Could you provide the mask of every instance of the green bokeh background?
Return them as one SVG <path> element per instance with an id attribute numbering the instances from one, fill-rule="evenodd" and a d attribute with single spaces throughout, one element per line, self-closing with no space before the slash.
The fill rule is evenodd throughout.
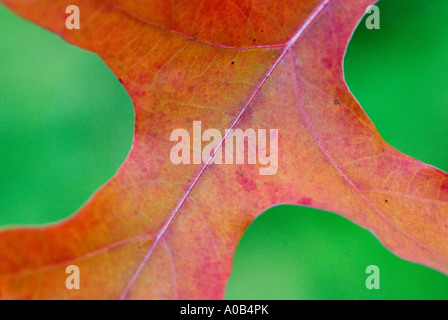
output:
<path id="1" fill-rule="evenodd" d="M 133 125 L 132 103 L 120 83 L 97 56 L 66 44 L 58 37 L 15 16 L 0 5 L 0 227 L 53 222 L 72 214 L 104 183 L 114 174 L 126 157 L 132 141 Z M 226 299 L 448 299 L 448 277 L 422 266 L 401 260 L 384 248 L 372 234 L 337 215 L 319 210 L 294 206 L 277 206 L 263 213 L 249 228 L 241 240 L 236 253 L 233 272 L 227 287 Z M 386 141 L 403 152 L 448 172 L 448 31 L 448 2 L 444 0 L 382 0 L 379 4 L 381 11 L 381 30 L 368 30 L 362 21 L 349 46 L 345 61 L 346 79 L 351 89 Z M 381 271 L 381 290 L 367 290 L 365 268 L 370 265 L 378 265 Z"/>

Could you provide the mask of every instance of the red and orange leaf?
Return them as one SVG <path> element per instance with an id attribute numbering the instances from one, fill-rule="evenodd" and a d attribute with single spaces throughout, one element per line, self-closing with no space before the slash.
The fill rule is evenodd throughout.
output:
<path id="1" fill-rule="evenodd" d="M 23 298 L 44 299 L 55 298 L 168 299 L 223 298 L 226 282 L 231 272 L 232 258 L 239 239 L 246 228 L 256 216 L 272 205 L 286 203 L 307 205 L 336 212 L 374 232 L 386 246 L 400 256 L 448 273 L 448 175 L 442 171 L 406 156 L 386 144 L 348 89 L 344 79 L 342 63 L 348 41 L 366 9 L 375 0 L 201 0 L 179 1 L 153 0 L 2 0 L 6 5 L 22 16 L 60 35 L 69 42 L 99 54 L 122 82 L 134 102 L 136 120 L 134 141 L 130 154 L 120 170 L 76 215 L 62 223 L 43 228 L 8 230 L 0 233 L 0 298 Z M 194 120 L 201 120 L 203 128 L 279 129 L 279 160 L 277 175 L 259 176 L 259 165 L 173 165 L 170 160 L 170 133 L 177 128 L 191 128 Z M 65 268 L 71 264 L 77 264 L 81 271 L 82 290 L 67 290 Z M 76 4 L 81 11 L 81 30 L 66 30 L 65 7 Z"/>

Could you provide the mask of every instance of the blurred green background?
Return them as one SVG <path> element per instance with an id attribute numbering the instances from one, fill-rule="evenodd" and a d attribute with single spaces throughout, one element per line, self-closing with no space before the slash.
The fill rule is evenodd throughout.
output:
<path id="1" fill-rule="evenodd" d="M 66 44 L 58 37 L 15 16 L 0 5 L 0 226 L 47 223 L 66 217 L 76 211 L 94 192 L 114 174 L 126 157 L 132 142 L 133 124 L 132 103 L 120 83 L 97 56 Z M 226 299 L 448 299 L 448 277 L 422 266 L 401 260 L 385 249 L 372 234 L 337 215 L 319 210 L 292 206 L 277 206 L 263 213 L 249 228 L 241 240 L 236 253 L 233 272 L 227 287 Z M 381 30 L 368 30 L 362 21 L 349 46 L 345 61 L 346 79 L 351 89 L 386 141 L 409 155 L 448 171 L 448 33 L 446 29 L 448 18 L 448 2 L 444 0 L 383 0 L 378 4 L 381 10 Z M 365 286 L 365 268 L 370 265 L 378 265 L 381 271 L 381 289 L 369 291 Z"/>

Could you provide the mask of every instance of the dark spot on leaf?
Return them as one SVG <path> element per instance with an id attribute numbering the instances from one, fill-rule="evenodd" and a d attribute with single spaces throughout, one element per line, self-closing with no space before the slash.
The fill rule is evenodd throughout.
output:
<path id="1" fill-rule="evenodd" d="M 388 203 L 388 200 L 385 200 L 385 203 Z"/>
<path id="2" fill-rule="evenodd" d="M 332 60 L 328 58 L 322 58 L 322 60 L 321 61 L 324 66 L 329 69 L 332 68 L 333 64 Z"/>
<path id="3" fill-rule="evenodd" d="M 231 64 L 233 65 L 235 62 L 236 61 L 232 61 Z"/>
<path id="4" fill-rule="evenodd" d="M 446 192 L 448 191 L 448 180 L 445 180 L 441 187 L 441 191 Z"/>
<path id="5" fill-rule="evenodd" d="M 254 180 L 243 177 L 242 173 L 234 172 L 237 174 L 236 178 L 236 182 L 241 185 L 246 192 L 250 192 L 255 191 L 257 190 L 257 186 Z"/>
<path id="6" fill-rule="evenodd" d="M 312 199 L 307 197 L 305 197 L 301 198 L 299 201 L 298 199 L 298 204 L 305 205 L 310 205 L 312 203 Z"/>
<path id="7" fill-rule="evenodd" d="M 357 146 L 358 148 L 362 146 L 360 145 L 359 143 Z"/>
<path id="8" fill-rule="evenodd" d="M 334 104 L 338 104 L 339 102 L 336 100 L 334 100 Z"/>

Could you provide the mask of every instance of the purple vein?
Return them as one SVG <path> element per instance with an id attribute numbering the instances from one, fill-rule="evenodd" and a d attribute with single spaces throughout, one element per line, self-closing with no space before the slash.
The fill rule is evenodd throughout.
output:
<path id="1" fill-rule="evenodd" d="M 317 134 L 307 114 L 301 99 L 299 95 L 299 81 L 295 69 L 292 57 L 290 55 L 289 59 L 293 70 L 294 78 L 294 82 L 297 95 L 298 103 L 300 111 L 304 118 L 306 126 L 309 130 L 316 141 L 321 151 L 341 175 L 349 184 L 361 197 L 379 216 L 389 223 L 400 232 L 410 239 L 415 242 L 421 247 L 437 258 L 445 264 L 448 265 L 448 262 L 443 258 L 421 243 L 416 239 L 402 229 L 380 211 L 362 192 L 351 180 L 338 165 L 330 154 L 327 149 L 322 143 Z"/>
<path id="2" fill-rule="evenodd" d="M 158 234 L 148 253 L 130 280 L 120 296 L 120 299 L 124 299 L 132 286 L 133 285 L 151 256 L 156 246 L 159 242 L 183 205 L 202 175 L 209 165 L 215 154 L 216 150 L 219 150 L 230 132 L 229 130 L 224 136 L 217 147 L 214 150 L 207 161 L 201 169 L 175 208 L 170 215 Z M 299 29 L 289 41 L 284 45 L 281 53 L 263 78 L 257 86 L 232 124 L 229 129 L 234 129 L 236 125 L 242 117 L 248 107 L 253 101 L 274 70 L 289 50 L 297 41 L 307 28 L 313 22 L 317 15 L 322 12 L 331 0 L 324 0 L 310 15 Z"/>
<path id="3" fill-rule="evenodd" d="M 170 32 L 177 35 L 199 43 L 211 46 L 220 48 L 237 50 L 254 49 L 271 48 L 282 47 L 286 46 L 283 44 L 269 44 L 265 45 L 245 46 L 232 46 L 220 45 L 198 39 L 187 35 L 177 31 L 173 29 L 169 29 L 155 24 L 149 21 L 142 18 L 137 15 L 127 11 L 118 5 L 110 2 L 106 0 L 100 0 L 105 4 L 110 6 L 122 12 L 140 22 L 147 25 L 151 26 L 160 30 Z"/>
<path id="4" fill-rule="evenodd" d="M 110 244 L 100 248 L 94 250 L 73 258 L 70 258 L 53 263 L 48 265 L 28 268 L 17 271 L 8 272 L 0 274 L 3 276 L 8 276 L 12 275 L 19 276 L 28 275 L 28 274 L 45 272 L 59 267 L 63 267 L 76 262 L 96 256 L 114 249 L 133 241 L 137 241 L 145 239 L 150 240 L 151 236 L 147 234 L 144 234 L 114 242 Z"/>

